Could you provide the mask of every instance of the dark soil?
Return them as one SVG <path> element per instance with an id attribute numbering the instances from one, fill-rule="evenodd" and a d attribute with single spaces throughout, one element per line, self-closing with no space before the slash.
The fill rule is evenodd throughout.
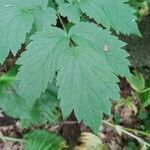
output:
<path id="1" fill-rule="evenodd" d="M 145 78 L 148 79 L 150 78 L 150 13 L 146 18 L 145 16 L 141 22 L 139 22 L 139 28 L 141 32 L 142 36 L 143 37 L 131 36 L 120 35 L 120 39 L 127 43 L 127 46 L 124 48 L 129 52 L 130 56 L 129 58 L 132 66 L 131 66 L 134 70 L 135 68 L 137 69 L 144 74 Z"/>
<path id="2" fill-rule="evenodd" d="M 150 15 L 144 18 L 143 19 L 139 24 L 139 27 L 142 34 L 142 37 L 132 36 L 123 36 L 123 34 L 120 38 L 128 44 L 126 47 L 126 48 L 129 52 L 130 54 L 130 58 L 132 66 L 137 67 L 141 67 L 146 66 L 150 67 Z"/>

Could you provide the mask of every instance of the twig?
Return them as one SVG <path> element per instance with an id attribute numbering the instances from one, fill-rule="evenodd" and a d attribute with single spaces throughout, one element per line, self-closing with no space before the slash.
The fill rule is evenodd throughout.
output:
<path id="1" fill-rule="evenodd" d="M 138 130 L 130 128 L 123 127 L 125 130 L 139 134 L 150 137 L 150 134 L 143 131 Z"/>
<path id="2" fill-rule="evenodd" d="M 60 15 L 58 11 L 57 14 L 57 15 L 59 19 L 64 31 L 67 33 L 68 33 L 64 23 L 63 24 L 63 20 L 62 20 Z M 70 39 L 70 43 L 72 47 L 73 46 L 74 48 L 74 44 Z"/>
<path id="3" fill-rule="evenodd" d="M 63 28 L 66 33 L 67 33 L 67 31 L 62 19 L 61 18 L 60 14 L 58 12 L 57 15 Z"/>
<path id="4" fill-rule="evenodd" d="M 16 142 L 23 143 L 23 140 L 21 139 L 15 138 L 4 136 L 3 135 L 0 131 L 0 140 L 4 141 L 2 142 L 11 141 Z"/>
<path id="5" fill-rule="evenodd" d="M 121 132 L 126 134 L 135 139 L 140 143 L 146 145 L 150 147 L 150 144 L 139 137 L 138 137 L 135 135 L 127 131 L 128 130 L 125 130 L 129 128 L 125 128 L 119 125 L 115 125 L 105 120 L 102 121 L 102 122 L 107 125 L 113 128 L 115 128 L 118 133 Z M 135 129 L 132 129 L 132 133 L 133 131 Z M 142 132 L 143 133 L 141 130 L 140 134 Z M 137 129 L 136 131 L 138 131 Z"/>
<path id="6" fill-rule="evenodd" d="M 15 138 L 4 136 L 3 136 L 2 140 L 9 141 L 17 142 L 22 143 L 23 143 L 23 140 L 21 139 Z M 1 138 L 1 137 L 0 136 L 0 138 Z"/>

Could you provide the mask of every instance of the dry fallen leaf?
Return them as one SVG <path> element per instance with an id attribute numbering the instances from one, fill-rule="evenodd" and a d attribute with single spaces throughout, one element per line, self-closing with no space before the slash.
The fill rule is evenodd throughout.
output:
<path id="1" fill-rule="evenodd" d="M 99 137 L 91 133 L 87 132 L 83 132 L 81 135 L 80 140 L 81 144 L 75 147 L 74 150 L 106 150 L 108 149 L 106 145 L 104 145 Z"/>

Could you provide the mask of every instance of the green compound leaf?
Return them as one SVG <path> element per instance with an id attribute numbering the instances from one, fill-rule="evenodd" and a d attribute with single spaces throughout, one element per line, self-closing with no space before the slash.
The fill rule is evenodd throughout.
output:
<path id="1" fill-rule="evenodd" d="M 21 45 L 21 43 L 24 43 L 26 38 L 26 33 L 29 33 L 32 27 L 33 19 L 32 15 L 29 11 L 22 8 L 17 7 L 14 1 L 6 0 L 1 0 L 0 3 L 0 63 L 2 64 L 8 55 L 10 51 L 10 50 L 15 56 Z"/>
<path id="2" fill-rule="evenodd" d="M 117 84 L 118 80 L 116 76 L 112 72 L 111 68 L 107 64 L 107 63 L 96 51 L 92 44 L 88 41 L 82 38 L 76 37 L 71 37 L 78 46 L 71 48 L 62 55 L 60 61 L 59 59 L 58 66 L 59 70 L 57 80 L 57 85 L 60 87 L 58 91 L 58 95 L 60 99 L 60 103 L 63 115 L 66 117 L 74 110 L 74 112 L 79 122 L 82 120 L 88 126 L 92 128 L 96 134 L 99 129 L 103 113 L 110 114 L 111 103 L 108 98 L 119 99 L 119 89 Z"/>
<path id="3" fill-rule="evenodd" d="M 116 100 L 120 99 L 119 90 L 117 83 L 119 81 L 116 75 L 127 76 L 131 76 L 128 68 L 129 64 L 127 59 L 128 55 L 122 48 L 125 44 L 112 35 L 108 31 L 100 29 L 100 28 L 93 24 L 87 23 L 77 23 L 80 22 L 81 11 L 87 15 L 82 14 L 82 19 L 86 20 L 87 16 L 88 17 L 103 25 L 107 30 L 113 28 L 117 33 L 132 34 L 136 34 L 140 35 L 136 22 L 135 23 L 136 17 L 133 15 L 135 11 L 127 5 L 125 0 L 65 0 L 56 1 L 42 0 L 0 0 L 0 63 L 3 63 L 10 51 L 15 55 L 20 47 L 21 43 L 26 42 L 26 34 L 32 30 L 36 32 L 31 38 L 31 41 L 27 47 L 27 51 L 23 53 L 17 62 L 20 66 L 16 79 L 19 84 L 13 83 L 14 77 L 4 76 L 0 78 L 0 82 L 4 82 L 6 86 L 0 85 L 0 107 L 9 114 L 21 119 L 28 124 L 54 121 L 57 116 L 57 111 L 56 107 L 58 106 L 57 99 L 60 99 L 60 104 L 64 118 L 66 118 L 73 110 L 79 122 L 82 121 L 88 126 L 92 128 L 95 133 L 99 130 L 103 114 L 110 114 L 111 106 L 110 98 Z M 56 24 L 57 18 L 55 8 L 63 16 L 68 18 L 69 22 L 76 23 L 78 24 L 73 26 L 68 34 L 56 27 L 51 27 Z M 46 89 L 51 82 L 56 78 L 58 87 L 58 98 L 48 91 L 52 104 L 45 96 L 47 93 Z M 37 146 L 30 144 L 36 148 L 40 148 L 44 149 L 43 146 Z M 11 106 L 7 106 L 7 105 L 11 99 Z M 9 111 L 14 108 L 13 112 Z M 22 109 L 22 113 L 20 113 L 20 109 Z M 11 83 L 8 82 L 10 79 Z"/>
<path id="4" fill-rule="evenodd" d="M 140 33 L 138 29 L 136 21 L 135 22 L 136 18 L 133 14 L 135 13 L 135 10 L 130 7 L 126 4 L 125 5 L 126 0 L 80 0 L 79 4 L 81 11 L 91 18 L 93 18 L 98 24 L 102 24 L 104 27 L 108 29 L 112 28 L 118 33 L 120 32 L 124 34 L 133 34 L 140 35 Z"/>
<path id="5" fill-rule="evenodd" d="M 26 98 L 24 99 L 29 99 L 34 102 L 46 89 L 48 84 L 52 82 L 55 76 L 56 66 L 56 57 L 57 59 L 59 54 L 62 50 L 62 43 L 65 43 L 66 39 L 65 40 L 66 33 L 62 30 L 58 28 L 53 27 L 48 31 L 38 32 L 30 38 L 33 40 L 27 47 L 28 50 L 24 52 L 20 59 L 19 58 L 18 64 L 22 65 L 19 70 L 20 70 L 16 79 L 21 82 L 19 82 L 20 89 L 22 90 L 22 96 Z M 35 58 L 35 55 L 32 54 L 37 54 Z"/>
<path id="6" fill-rule="evenodd" d="M 125 46 L 125 43 L 121 41 L 116 37 L 112 35 L 111 34 L 111 33 L 98 27 L 97 25 L 90 23 L 79 23 L 72 27 L 69 34 L 80 36 L 90 41 L 93 45 L 99 54 L 103 56 L 103 58 L 105 58 L 108 63 L 108 65 L 112 68 L 114 73 L 117 75 L 119 75 L 129 77 L 130 75 L 129 67 L 128 67 L 130 64 L 128 60 L 125 58 L 129 56 L 127 52 L 121 48 Z"/>
<path id="7" fill-rule="evenodd" d="M 24 149 L 27 150 L 63 150 L 66 146 L 64 140 L 60 137 L 54 134 L 44 130 L 36 130 L 32 131 L 28 133 L 24 136 L 25 143 L 24 144 Z"/>
<path id="8" fill-rule="evenodd" d="M 86 37 L 84 37 L 78 34 L 73 34 L 73 29 L 83 27 L 75 24 L 68 35 L 62 30 L 55 27 L 51 28 L 49 32 L 44 31 L 36 33 L 32 38 L 33 41 L 28 45 L 27 49 L 19 60 L 18 63 L 22 65 L 19 72 L 17 76 L 17 80 L 19 80 L 20 86 L 22 90 L 23 97 L 29 99 L 34 102 L 36 98 L 38 98 L 41 93 L 44 92 L 49 82 L 51 82 L 55 76 L 55 72 L 58 71 L 57 80 L 57 84 L 59 87 L 58 93 L 58 97 L 60 100 L 61 107 L 64 117 L 66 117 L 74 110 L 76 116 L 79 121 L 83 120 L 86 125 L 92 128 L 94 132 L 97 132 L 100 126 L 101 120 L 103 113 L 110 114 L 110 109 L 111 105 L 110 98 L 116 100 L 120 99 L 119 92 L 119 88 L 117 84 L 118 79 L 113 72 L 114 71 L 107 60 L 105 56 L 100 53 L 98 49 L 94 46 L 94 42 Z M 94 26 L 94 28 L 99 34 L 99 28 Z M 108 35 L 110 36 L 108 33 L 103 31 L 104 37 Z M 114 43 L 120 45 L 120 42 L 118 40 Z M 87 26 L 91 24 L 85 24 L 85 30 Z M 32 53 L 36 53 L 36 57 L 33 56 Z"/>
<path id="9" fill-rule="evenodd" d="M 78 7 L 79 6 L 69 4 L 67 3 L 60 5 L 59 9 L 59 13 L 64 17 L 67 17 L 69 21 L 75 23 L 80 22 L 80 17 L 81 13 Z"/>

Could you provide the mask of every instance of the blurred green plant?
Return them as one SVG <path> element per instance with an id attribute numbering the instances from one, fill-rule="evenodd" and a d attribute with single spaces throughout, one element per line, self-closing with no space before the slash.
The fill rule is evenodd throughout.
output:
<path id="1" fill-rule="evenodd" d="M 136 14 L 138 18 L 139 22 L 143 17 L 143 16 L 147 16 L 149 13 L 149 3 L 150 1 L 148 0 L 129 0 L 129 2 L 130 6 L 131 6 L 135 9 L 137 10 Z"/>
<path id="2" fill-rule="evenodd" d="M 134 143 L 136 142 L 130 141 L 129 141 L 127 146 L 127 150 L 134 150 L 138 148 L 136 144 Z"/>
<path id="3" fill-rule="evenodd" d="M 143 107 L 148 107 L 146 106 L 150 105 L 150 87 L 148 86 L 147 85 L 145 80 L 142 74 L 137 72 L 136 70 L 134 73 L 135 74 L 132 74 L 130 78 L 127 79 L 131 86 L 134 90 L 136 95 L 139 97 L 141 104 Z"/>
<path id="4" fill-rule="evenodd" d="M 140 125 L 139 129 L 141 130 L 141 129 L 147 133 L 150 133 L 150 125 L 149 127 L 150 123 L 150 113 L 147 111 L 141 111 L 137 114 L 139 115 L 137 116 L 141 124 Z"/>
<path id="5" fill-rule="evenodd" d="M 53 133 L 43 130 L 32 130 L 34 131 L 30 132 L 25 135 L 24 136 L 24 144 L 25 150 L 61 150 L 67 147 L 64 140 L 59 136 Z"/>

